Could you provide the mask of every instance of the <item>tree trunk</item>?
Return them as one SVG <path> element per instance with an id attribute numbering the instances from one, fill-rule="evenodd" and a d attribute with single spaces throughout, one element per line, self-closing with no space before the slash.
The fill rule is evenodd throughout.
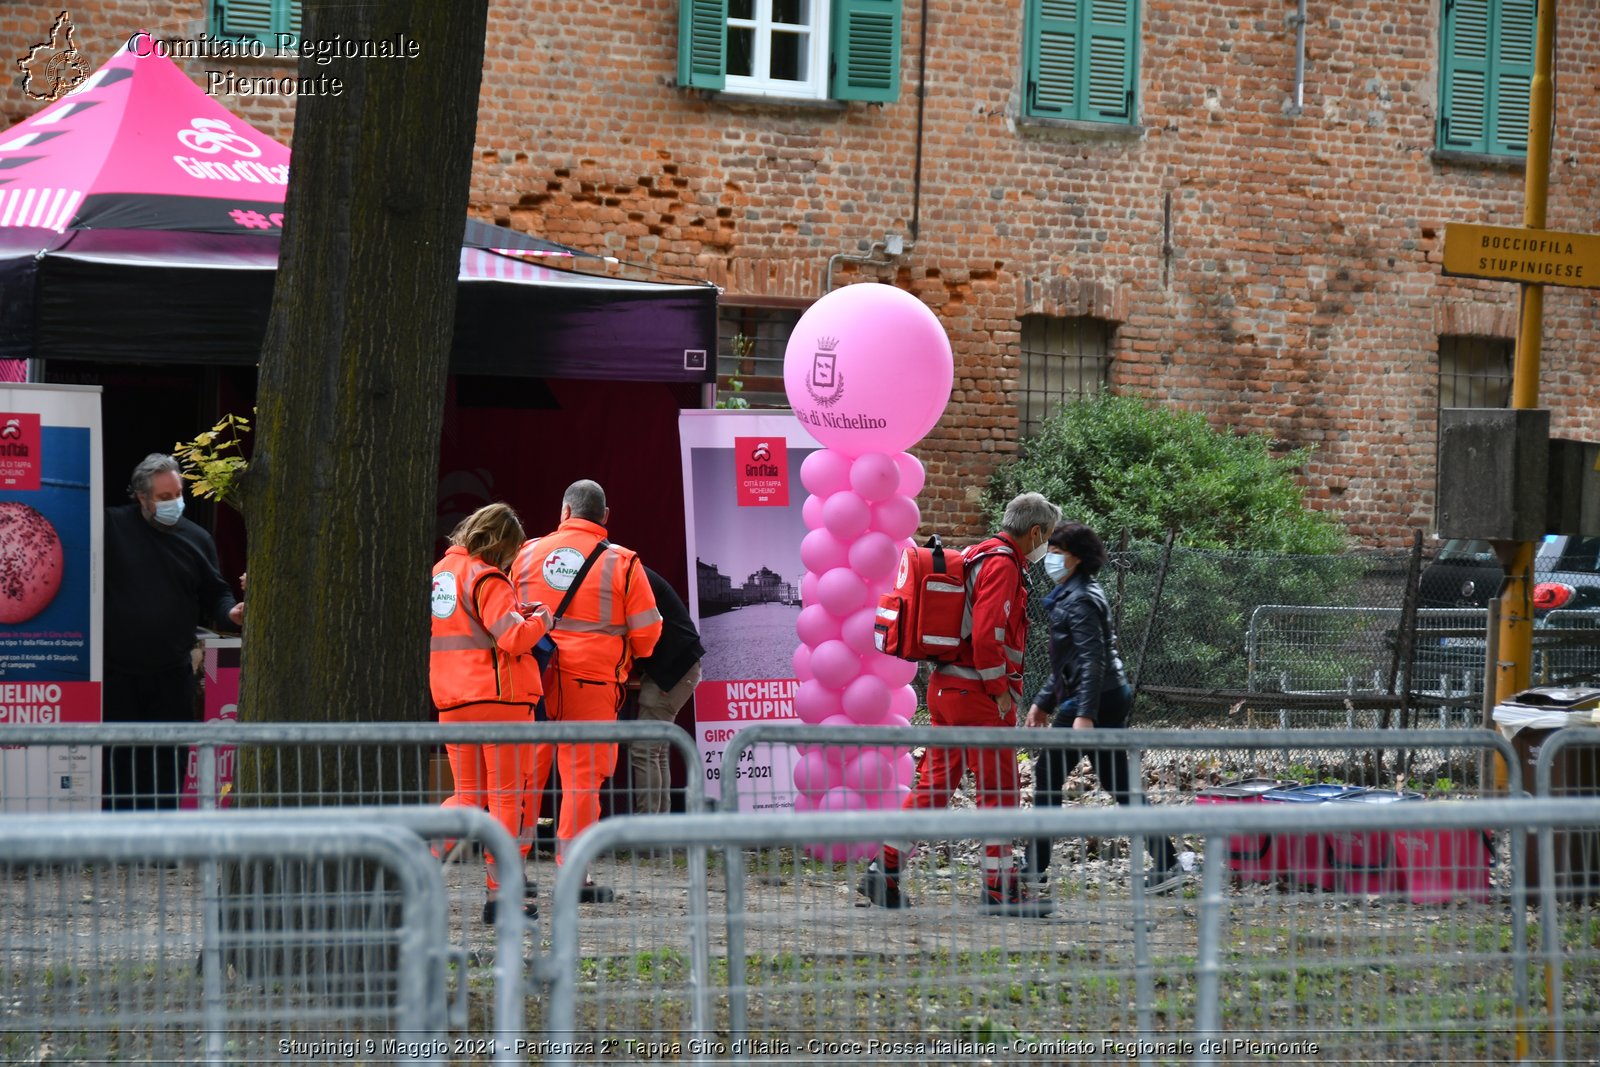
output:
<path id="1" fill-rule="evenodd" d="M 364 0 L 360 3 L 306 3 L 305 40 L 415 44 L 414 58 L 340 58 L 325 67 L 303 58 L 299 75 L 341 80 L 340 95 L 302 95 L 298 102 L 282 251 L 261 363 L 256 445 L 244 488 L 249 526 L 249 594 L 239 717 L 252 722 L 422 720 L 431 716 L 427 677 L 428 597 L 443 400 L 455 310 L 459 254 L 468 199 L 486 21 L 486 0 Z"/>

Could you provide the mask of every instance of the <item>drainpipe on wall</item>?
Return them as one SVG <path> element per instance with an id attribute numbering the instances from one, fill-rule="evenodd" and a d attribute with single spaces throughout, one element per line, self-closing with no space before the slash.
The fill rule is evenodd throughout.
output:
<path id="1" fill-rule="evenodd" d="M 836 253 L 829 258 L 825 272 L 823 294 L 830 292 L 832 287 L 835 263 L 839 261 L 849 262 L 873 266 L 886 266 L 891 264 L 908 250 L 914 246 L 915 242 L 907 242 L 898 234 L 887 234 L 883 240 L 874 242 L 865 255 L 854 255 L 847 253 Z"/>
<path id="2" fill-rule="evenodd" d="M 1296 30 L 1296 52 L 1294 100 L 1290 114 L 1300 115 L 1303 111 L 1306 58 L 1306 25 L 1307 21 L 1306 0 L 1298 0 L 1297 12 L 1290 19 Z"/>

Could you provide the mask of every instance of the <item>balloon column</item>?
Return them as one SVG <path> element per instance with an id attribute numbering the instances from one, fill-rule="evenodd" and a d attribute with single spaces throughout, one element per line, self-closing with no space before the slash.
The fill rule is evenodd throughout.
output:
<path id="1" fill-rule="evenodd" d="M 804 460 L 800 479 L 809 493 L 802 510 L 809 531 L 800 548 L 805 571 L 793 666 L 800 683 L 793 703 L 799 719 L 814 725 L 906 726 L 915 710 L 915 664 L 876 652 L 872 635 L 878 596 L 892 588 L 899 557 L 921 520 L 915 498 L 926 478 L 921 463 L 906 451 L 934 426 L 949 401 L 954 364 L 948 339 L 936 316 L 917 298 L 892 286 L 862 283 L 831 291 L 804 313 L 789 340 L 784 361 L 785 389 L 799 421 L 823 447 Z M 796 811 L 898 808 L 912 781 L 915 765 L 904 747 L 844 748 L 807 744 L 795 765 Z M 812 853 L 835 862 L 875 855 L 876 843 L 812 845 Z"/>

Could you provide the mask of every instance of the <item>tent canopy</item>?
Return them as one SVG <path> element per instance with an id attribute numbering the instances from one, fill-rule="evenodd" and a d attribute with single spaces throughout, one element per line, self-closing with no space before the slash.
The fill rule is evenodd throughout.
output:
<path id="1" fill-rule="evenodd" d="M 257 362 L 271 300 L 290 157 L 289 150 L 220 107 L 165 56 L 139 56 L 124 48 L 90 77 L 82 88 L 0 135 L 0 358 L 249 364 Z M 642 282 L 552 267 L 600 258 L 504 228 L 468 219 L 461 259 L 452 367 L 457 373 L 705 382 L 714 379 L 716 289 L 712 285 Z"/>

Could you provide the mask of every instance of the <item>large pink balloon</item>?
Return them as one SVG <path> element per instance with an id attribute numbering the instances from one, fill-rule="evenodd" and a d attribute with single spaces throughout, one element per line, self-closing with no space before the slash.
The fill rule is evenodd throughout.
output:
<path id="1" fill-rule="evenodd" d="M 819 588 L 820 575 L 813 572 L 809 572 L 802 576 L 801 587 L 801 599 L 803 607 L 820 603 Z"/>
<path id="2" fill-rule="evenodd" d="M 837 567 L 823 574 L 817 581 L 817 601 L 831 613 L 842 618 L 863 606 L 868 598 L 868 587 L 861 577 L 846 567 Z"/>
<path id="3" fill-rule="evenodd" d="M 897 494 L 874 505 L 872 527 L 895 541 L 910 537 L 916 530 L 920 521 L 920 511 L 915 501 L 908 496 Z"/>
<path id="4" fill-rule="evenodd" d="M 872 531 L 862 535 L 848 548 L 847 559 L 849 566 L 869 584 L 879 584 L 885 592 L 893 585 L 892 579 L 898 566 L 900 554 L 895 541 L 883 533 Z"/>
<path id="5" fill-rule="evenodd" d="M 824 448 L 812 452 L 802 461 L 800 474 L 802 483 L 810 493 L 820 497 L 825 497 L 849 486 L 850 457 L 833 450 Z"/>
<path id="6" fill-rule="evenodd" d="M 804 536 L 800 548 L 800 556 L 807 569 L 813 572 L 821 574 L 838 567 L 845 566 L 848 560 L 848 547 L 827 528 L 813 530 Z"/>
<path id="7" fill-rule="evenodd" d="M 874 630 L 876 619 L 876 605 L 872 604 L 853 613 L 845 619 L 841 628 L 841 640 L 854 651 L 863 656 L 876 650 Z"/>
<path id="8" fill-rule="evenodd" d="M 926 478 L 926 471 L 920 460 L 909 452 L 900 452 L 893 457 L 900 474 L 898 493 L 910 497 L 915 497 L 923 488 Z"/>
<path id="9" fill-rule="evenodd" d="M 802 682 L 810 680 L 814 677 L 810 667 L 811 649 L 807 644 L 798 645 L 792 657 L 792 667 L 795 677 Z"/>
<path id="10" fill-rule="evenodd" d="M 852 463 L 850 473 L 851 488 L 866 501 L 875 502 L 886 499 L 896 492 L 899 481 L 899 469 L 892 457 L 884 453 L 870 452 L 856 458 Z"/>
<path id="11" fill-rule="evenodd" d="M 810 666 L 815 680 L 830 689 L 842 689 L 861 674 L 860 656 L 839 640 L 828 640 L 813 648 Z"/>
<path id="12" fill-rule="evenodd" d="M 897 784 L 893 761 L 885 758 L 875 749 L 865 749 L 856 754 L 842 770 L 842 784 L 861 793 L 876 792 Z"/>
<path id="13" fill-rule="evenodd" d="M 841 632 L 841 624 L 839 619 L 829 613 L 819 604 L 813 604 L 802 609 L 797 618 L 795 627 L 797 635 L 803 644 L 815 648 L 828 641 L 839 639 Z"/>
<path id="14" fill-rule="evenodd" d="M 861 665 L 864 672 L 869 672 L 885 682 L 890 689 L 899 689 L 907 686 L 915 679 L 918 668 L 917 663 L 874 651 L 869 655 L 862 657 Z"/>
<path id="15" fill-rule="evenodd" d="M 830 789 L 843 783 L 846 775 L 838 766 L 828 762 L 819 751 L 805 754 L 795 765 L 793 773 L 793 781 L 797 790 L 814 798 Z M 888 771 L 892 779 L 892 766 Z"/>
<path id="16" fill-rule="evenodd" d="M 843 490 L 828 497 L 821 507 L 821 522 L 838 538 L 846 543 L 866 530 L 872 518 L 871 506 L 863 496 L 852 490 Z"/>
<path id="17" fill-rule="evenodd" d="M 889 686 L 880 678 L 871 674 L 863 674 L 848 683 L 841 700 L 845 714 L 858 725 L 869 726 L 881 723 L 890 712 L 891 694 Z"/>
<path id="18" fill-rule="evenodd" d="M 916 760 L 908 753 L 903 753 L 894 761 L 895 777 L 901 787 L 908 788 L 912 785 L 916 771 Z"/>
<path id="19" fill-rule="evenodd" d="M 809 531 L 814 530 L 824 526 L 824 518 L 823 514 L 824 498 L 808 493 L 802 505 L 802 518 Z"/>
<path id="20" fill-rule="evenodd" d="M 917 701 L 915 689 L 907 685 L 893 691 L 891 695 L 891 715 L 901 718 L 908 722 L 913 718 L 917 708 Z"/>
<path id="21" fill-rule="evenodd" d="M 813 855 L 827 862 L 841 863 L 876 855 L 880 845 L 874 842 L 819 842 L 806 846 Z M 861 810 L 867 806 L 862 795 L 840 784 L 830 789 L 816 801 L 815 811 L 839 812 Z"/>
<path id="22" fill-rule="evenodd" d="M 800 423 L 822 444 L 853 457 L 869 452 L 897 453 L 916 443 L 935 425 L 949 400 L 953 378 L 953 361 L 949 340 L 937 317 L 915 296 L 890 286 L 863 282 L 828 292 L 801 316 L 787 344 L 784 366 L 785 390 Z"/>
<path id="23" fill-rule="evenodd" d="M 800 682 L 793 698 L 793 708 L 797 717 L 808 724 L 817 725 L 825 723 L 830 718 L 842 715 L 842 706 L 840 702 L 840 694 L 824 686 L 820 681 L 814 679 Z"/>
<path id="24" fill-rule="evenodd" d="M 905 799 L 910 793 L 910 789 L 907 785 L 902 784 L 874 793 L 867 793 L 861 794 L 869 810 L 898 810 L 902 808 Z M 806 810 L 815 810 L 813 806 Z"/>

